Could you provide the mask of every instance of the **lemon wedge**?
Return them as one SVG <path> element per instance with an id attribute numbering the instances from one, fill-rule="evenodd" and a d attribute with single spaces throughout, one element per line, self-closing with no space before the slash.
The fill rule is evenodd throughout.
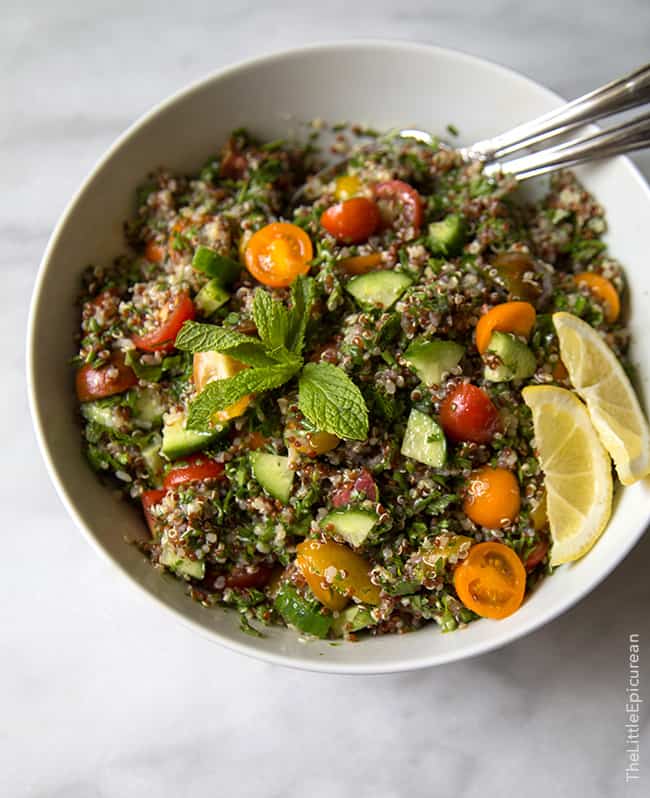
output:
<path id="1" fill-rule="evenodd" d="M 561 312 L 553 314 L 553 322 L 559 339 L 561 358 L 568 372 L 571 384 L 586 403 L 593 423 L 603 444 L 614 461 L 619 479 L 624 486 L 632 484 L 650 473 L 650 433 L 636 394 L 618 359 L 596 331 L 587 323 L 570 313 Z"/>
<path id="2" fill-rule="evenodd" d="M 552 566 L 579 559 L 592 547 L 608 523 L 611 513 L 613 486 L 610 460 L 595 430 L 586 407 L 571 391 L 553 386 L 528 386 L 522 392 L 524 400 L 532 412 L 537 453 L 545 476 L 546 507 L 553 544 L 550 559 Z"/>

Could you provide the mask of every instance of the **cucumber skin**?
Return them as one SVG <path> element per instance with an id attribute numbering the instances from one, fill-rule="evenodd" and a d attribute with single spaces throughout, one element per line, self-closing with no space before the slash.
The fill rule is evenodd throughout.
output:
<path id="1" fill-rule="evenodd" d="M 434 419 L 414 408 L 410 413 L 401 449 L 402 455 L 434 468 L 441 468 L 445 465 L 447 452 L 446 439 L 441 427 Z M 435 441 L 422 440 L 424 437 L 435 436 Z"/>
<path id="2" fill-rule="evenodd" d="M 185 420 L 182 418 L 172 424 L 166 425 L 163 429 L 163 436 L 161 452 L 164 457 L 169 460 L 174 460 L 200 450 L 214 442 L 223 430 L 215 430 L 215 432 L 202 433 L 185 429 L 184 424 Z"/>
<path id="3" fill-rule="evenodd" d="M 204 316 L 209 317 L 213 315 L 217 310 L 229 301 L 230 296 L 222 287 L 218 279 L 212 279 L 202 287 L 194 299 L 194 303 L 197 308 Z"/>
<path id="4" fill-rule="evenodd" d="M 204 578 L 205 574 L 205 563 L 202 561 L 189 560 L 178 555 L 171 547 L 163 545 L 160 557 L 159 562 L 181 576 L 188 576 L 199 580 Z"/>
<path id="5" fill-rule="evenodd" d="M 459 254 L 465 241 L 465 225 L 463 217 L 459 214 L 449 214 L 443 220 L 429 224 L 427 242 L 430 250 L 434 255 L 447 256 L 451 256 Z"/>
<path id="6" fill-rule="evenodd" d="M 322 519 L 319 526 L 324 527 L 330 524 L 334 527 L 336 533 L 349 543 L 352 547 L 358 547 L 364 544 L 378 520 L 377 516 L 374 512 L 363 510 L 348 509 L 346 510 L 336 510 L 330 513 Z M 346 520 L 356 522 L 370 522 L 367 528 L 357 535 L 357 530 L 350 530 L 345 522 Z"/>
<path id="7" fill-rule="evenodd" d="M 294 477 L 294 472 L 288 469 L 289 458 L 262 452 L 251 452 L 250 458 L 253 475 L 259 484 L 274 498 L 286 504 L 290 498 Z M 286 475 L 280 472 L 280 468 L 286 461 Z M 268 472 L 272 469 L 277 470 L 275 474 Z M 276 480 L 283 484 L 275 484 Z"/>
<path id="8" fill-rule="evenodd" d="M 495 355 L 501 359 L 501 364 L 495 368 L 485 367 L 484 372 L 484 380 L 492 382 L 507 382 L 513 380 L 520 380 L 529 378 L 534 374 L 537 366 L 535 356 L 528 346 L 516 338 L 512 334 L 495 331 L 490 339 L 486 353 Z"/>
<path id="9" fill-rule="evenodd" d="M 299 594 L 296 588 L 288 583 L 284 583 L 280 587 L 274 601 L 274 607 L 286 622 L 303 632 L 322 639 L 326 637 L 332 624 L 332 617 L 321 614 L 321 607 L 316 601 L 310 601 Z"/>
<path id="10" fill-rule="evenodd" d="M 448 372 L 460 363 L 465 351 L 464 347 L 456 342 L 437 339 L 428 340 L 413 341 L 405 352 L 404 357 L 420 378 L 428 387 L 441 384 L 442 375 Z"/>
<path id="11" fill-rule="evenodd" d="M 412 284 L 412 280 L 406 275 L 400 272 L 392 271 L 379 271 L 353 277 L 346 285 L 346 289 L 363 309 L 381 308 L 386 311 L 395 303 L 406 289 Z"/>

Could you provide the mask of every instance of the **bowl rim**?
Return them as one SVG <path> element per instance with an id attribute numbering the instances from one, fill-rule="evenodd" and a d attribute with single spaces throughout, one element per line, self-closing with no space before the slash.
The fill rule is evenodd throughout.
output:
<path id="1" fill-rule="evenodd" d="M 36 439 L 50 479 L 67 512 L 92 547 L 124 576 L 131 585 L 181 623 L 211 642 L 254 659 L 305 671 L 354 675 L 381 674 L 412 671 L 472 658 L 502 647 L 535 631 L 570 609 L 606 579 L 638 542 L 646 528 L 649 519 L 643 519 L 631 531 L 625 543 L 597 579 L 584 585 L 574 594 L 547 612 L 542 612 L 522 629 L 517 628 L 474 643 L 464 649 L 414 657 L 405 656 L 402 661 L 345 663 L 312 661 L 256 648 L 242 633 L 242 641 L 223 637 L 220 633 L 187 616 L 148 589 L 101 545 L 82 516 L 59 473 L 55 458 L 46 441 L 45 430 L 46 424 L 35 389 L 36 361 L 36 324 L 43 286 L 51 257 L 71 217 L 82 202 L 96 175 L 122 146 L 154 117 L 209 85 L 238 72 L 313 53 L 331 53 L 343 50 L 368 50 L 375 49 L 416 52 L 449 56 L 520 82 L 557 103 L 565 102 L 565 98 L 516 70 L 458 49 L 400 39 L 366 37 L 312 43 L 302 46 L 276 50 L 236 62 L 205 74 L 151 107 L 126 128 L 95 163 L 67 203 L 50 236 L 38 269 L 29 306 L 27 337 L 25 350 L 28 401 Z M 650 202 L 650 187 L 636 165 L 627 156 L 618 156 L 631 176 L 640 186 Z"/>

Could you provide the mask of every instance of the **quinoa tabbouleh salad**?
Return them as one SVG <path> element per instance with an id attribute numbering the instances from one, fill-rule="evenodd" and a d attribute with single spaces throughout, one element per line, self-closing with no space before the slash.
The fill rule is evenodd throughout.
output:
<path id="1" fill-rule="evenodd" d="M 625 286 L 621 266 L 606 253 L 604 211 L 568 171 L 553 177 L 548 195 L 532 207 L 516 201 L 512 178 L 486 179 L 478 163 L 466 164 L 455 150 L 392 138 L 352 156 L 347 173 L 326 183 L 313 176 L 320 163 L 313 143 L 261 142 L 239 129 L 195 177 L 159 172 L 137 191 L 137 212 L 124 228 L 131 251 L 107 267 L 90 267 L 85 271 L 76 384 L 89 463 L 142 509 L 150 537 L 139 545 L 155 567 L 184 581 L 192 598 L 205 604 L 238 608 L 244 629 L 257 635 L 265 624 L 285 624 L 310 637 L 354 639 L 362 629 L 373 635 L 413 630 L 433 620 L 447 632 L 481 617 L 504 618 L 517 610 L 529 590 L 556 565 L 583 555 L 608 523 L 612 479 L 608 447 L 622 482 L 626 464 L 598 423 L 598 408 L 580 403 L 580 364 L 572 355 L 571 334 L 611 359 L 624 386 L 629 384 L 616 358 L 624 360 L 629 339 L 619 313 Z M 552 470 L 567 441 L 585 457 L 560 473 Z M 292 193 L 307 182 L 301 206 L 291 207 Z M 638 479 L 640 467 L 629 445 L 627 464 Z M 563 440 L 552 450 L 554 428 Z"/>

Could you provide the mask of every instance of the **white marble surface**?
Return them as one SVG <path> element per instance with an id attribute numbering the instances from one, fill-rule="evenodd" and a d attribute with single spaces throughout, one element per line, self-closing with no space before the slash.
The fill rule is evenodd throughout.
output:
<path id="1" fill-rule="evenodd" d="M 189 81 L 236 59 L 305 42 L 361 36 L 402 37 L 461 48 L 513 66 L 567 95 L 576 94 L 649 59 L 650 7 L 646 0 L 549 1 L 530 5 L 510 0 L 470 0 L 464 3 L 415 1 L 243 2 L 5 2 L 0 27 L 0 264 L 3 283 L 0 329 L 4 352 L 0 497 L 4 514 L 0 598 L 0 795 L 73 798 L 198 795 L 331 796 L 493 796 L 523 790 L 525 796 L 615 796 L 647 794 L 648 772 L 639 784 L 624 786 L 624 714 L 628 633 L 641 633 L 643 655 L 648 656 L 650 539 L 646 538 L 598 591 L 554 624 L 498 652 L 468 662 L 409 675 L 350 678 L 287 671 L 242 658 L 194 636 L 143 600 L 86 545 L 56 498 L 37 452 L 26 405 L 23 358 L 27 305 L 37 265 L 53 225 L 80 180 L 115 137 L 142 112 Z M 650 156 L 638 160 L 650 176 Z M 648 711 L 642 717 L 647 748 Z"/>

